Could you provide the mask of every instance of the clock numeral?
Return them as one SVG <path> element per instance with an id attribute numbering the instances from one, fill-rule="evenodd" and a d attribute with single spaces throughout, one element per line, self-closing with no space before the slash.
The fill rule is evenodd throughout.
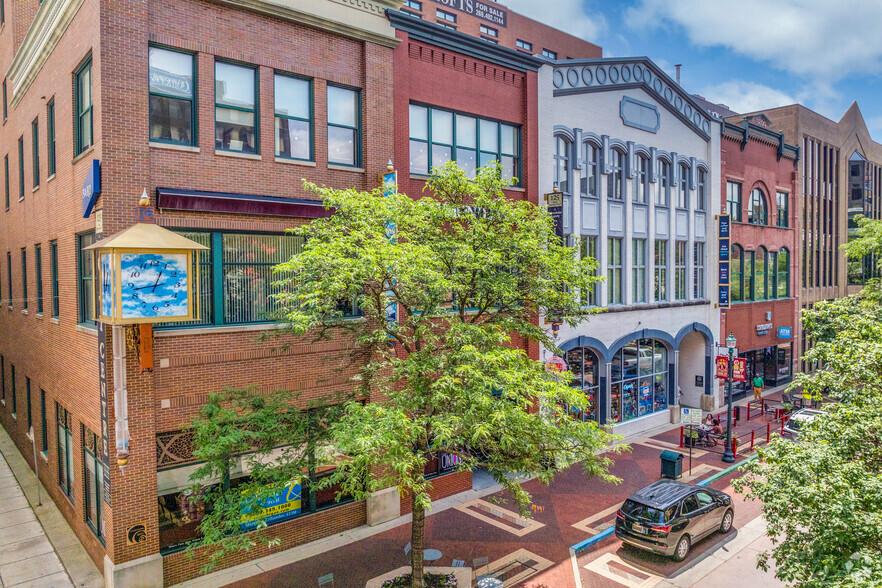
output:
<path id="1" fill-rule="evenodd" d="M 131 288 L 135 288 L 135 284 L 131 282 L 129 282 L 127 286 L 127 287 Z"/>
<path id="2" fill-rule="evenodd" d="M 130 278 L 136 278 L 140 276 L 140 272 L 136 270 L 134 271 L 132 271 L 130 275 Z"/>
<path id="3" fill-rule="evenodd" d="M 132 298 L 136 300 L 138 300 L 140 298 L 139 293 L 136 292 L 132 294 Z"/>
<path id="4" fill-rule="evenodd" d="M 159 306 L 157 305 L 153 305 L 152 309 L 155 311 L 159 310 Z"/>

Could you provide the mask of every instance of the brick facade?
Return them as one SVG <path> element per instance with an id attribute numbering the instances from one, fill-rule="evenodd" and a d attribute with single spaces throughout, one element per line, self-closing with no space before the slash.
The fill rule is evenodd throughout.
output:
<path id="1" fill-rule="evenodd" d="M 194 0 L 132 0 L 124 7 L 98 0 L 43 2 L 12 0 L 6 2 L 6 24 L 0 28 L 0 61 L 9 72 L 18 52 L 33 51 L 43 11 L 69 7 L 72 19 L 33 75 L 8 80 L 9 116 L 0 130 L 1 156 L 9 154 L 10 209 L 0 213 L 0 350 L 5 368 L 5 404 L 0 405 L 0 420 L 29 463 L 32 455 L 26 426 L 25 381 L 30 378 L 34 439 L 42 447 L 41 390 L 45 390 L 48 452 L 40 464 L 40 478 L 100 570 L 105 570 L 105 557 L 115 565 L 160 553 L 156 435 L 185 428 L 211 391 L 254 385 L 265 391 L 282 388 L 302 392 L 304 402 L 346 382 L 337 358 L 347 350 L 344 342 L 280 346 L 291 341 L 258 342 L 265 325 L 155 331 L 153 371 L 141 372 L 133 347 L 126 352 L 131 455 L 124 473 L 115 464 L 112 353 L 107 356 L 111 504 L 103 504 L 105 536 L 102 542 L 86 523 L 82 427 L 101 432 L 97 331 L 93 324 L 80 324 L 77 235 L 95 229 L 95 216 L 81 218 L 81 187 L 93 159 L 101 161 L 102 193 L 95 207 L 102 212 L 105 237 L 129 227 L 137 220 L 137 200 L 145 189 L 154 205 L 157 188 L 229 192 L 291 198 L 312 198 L 302 187 L 303 179 L 323 185 L 372 189 L 390 157 L 402 173 L 401 191 L 418 194 L 425 179 L 408 177 L 407 103 L 413 100 L 503 120 L 522 127 L 523 188 L 509 191 L 509 197 L 538 201 L 535 148 L 536 71 L 521 71 L 410 40 L 399 30 L 396 38 L 383 13 L 393 0 L 373 0 L 349 7 L 351 21 L 323 27 L 321 17 L 311 20 L 270 5 L 258 12 L 235 8 L 231 3 Z M 196 145 L 185 149 L 149 143 L 148 49 L 153 44 L 195 54 Z M 234 60 L 257 67 L 260 154 L 247 157 L 214 151 L 214 60 Z M 314 163 L 281 162 L 274 157 L 273 75 L 276 70 L 312 79 Z M 361 168 L 343 169 L 328 164 L 326 95 L 329 82 L 361 89 Z M 174 229 L 280 232 L 307 219 L 201 212 L 157 211 L 156 223 Z M 313 513 L 274 527 L 286 549 L 366 523 L 364 502 L 356 502 Z M 92 64 L 93 146 L 74 156 L 74 72 L 89 58 Z M 73 501 L 59 487 L 55 403 L 71 412 L 73 443 Z M 200 553 L 193 559 L 179 552 L 164 557 L 164 582 L 171 585 L 195 576 L 206 558 Z M 471 474 L 459 473 L 434 478 L 434 498 L 444 497 L 471 488 Z M 52 318 L 50 242 L 58 242 L 59 317 Z M 54 100 L 56 172 L 48 178 L 47 104 Z M 598 47 L 557 33 L 559 51 L 599 57 Z M 40 183 L 33 187 L 32 123 L 37 118 L 39 131 Z M 35 247 L 41 245 L 43 313 L 38 315 Z M 27 251 L 28 311 L 23 310 L 20 259 L 23 246 Z M 223 568 L 270 553 L 261 549 L 228 557 Z M 24 145 L 24 197 L 19 199 L 18 138 Z M 128 542 L 127 529 L 143 523 L 147 538 L 141 543 Z M 512 33 L 527 26 L 523 17 L 510 13 Z M 552 30 L 535 22 L 537 47 Z M 12 286 L 7 280 L 6 251 L 11 255 Z M 11 366 L 16 369 L 16 391 L 11 389 Z M 12 415 L 12 394 L 17 394 L 17 413 Z M 318 0 L 306 4 L 323 11 Z"/>

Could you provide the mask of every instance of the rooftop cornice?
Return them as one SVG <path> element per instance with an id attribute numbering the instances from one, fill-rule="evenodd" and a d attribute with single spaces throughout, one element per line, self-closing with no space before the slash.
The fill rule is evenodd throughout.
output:
<path id="1" fill-rule="evenodd" d="M 389 9 L 387 13 L 388 18 L 394 28 L 408 33 L 409 37 L 417 40 L 498 65 L 519 71 L 537 71 L 543 62 L 536 57 L 486 41 L 471 36 L 424 20 L 401 11 Z"/>
<path id="2" fill-rule="evenodd" d="M 745 117 L 739 125 L 728 121 L 721 121 L 722 124 L 721 131 L 724 135 L 728 133 L 731 138 L 737 138 L 741 143 L 742 150 L 751 138 L 778 148 L 778 160 L 785 156 L 794 159 L 795 162 L 799 160 L 799 147 L 784 142 L 784 137 L 783 133 L 776 132 L 759 125 L 749 122 Z"/>
<path id="3" fill-rule="evenodd" d="M 654 96 L 660 104 L 680 119 L 697 134 L 706 140 L 710 140 L 711 128 L 716 120 L 696 101 L 648 57 L 618 57 L 616 58 L 594 58 L 563 60 L 539 59 L 554 68 L 552 79 L 555 96 L 634 88 L 639 88 Z"/>

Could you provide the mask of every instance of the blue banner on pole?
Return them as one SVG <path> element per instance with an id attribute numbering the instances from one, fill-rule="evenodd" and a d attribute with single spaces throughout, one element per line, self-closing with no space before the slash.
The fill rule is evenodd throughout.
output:
<path id="1" fill-rule="evenodd" d="M 82 187 L 82 208 L 83 218 L 89 218 L 99 195 L 101 190 L 100 177 L 100 165 L 99 160 L 93 159 Z"/>

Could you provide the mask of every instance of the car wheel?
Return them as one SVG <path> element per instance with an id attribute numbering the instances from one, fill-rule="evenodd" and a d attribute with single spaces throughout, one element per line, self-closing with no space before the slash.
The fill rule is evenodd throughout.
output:
<path id="1" fill-rule="evenodd" d="M 725 513 L 722 519 L 720 530 L 721 533 L 724 534 L 728 533 L 732 527 L 734 516 L 732 509 L 728 509 Z"/>
<path id="2" fill-rule="evenodd" d="M 688 555 L 690 550 L 691 544 L 689 537 L 687 535 L 683 535 L 677 544 L 673 557 L 674 561 L 680 562 L 684 560 Z"/>

